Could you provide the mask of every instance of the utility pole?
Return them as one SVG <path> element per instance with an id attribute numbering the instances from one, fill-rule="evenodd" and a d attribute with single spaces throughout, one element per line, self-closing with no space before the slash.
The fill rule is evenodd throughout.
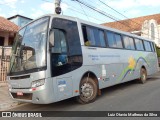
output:
<path id="1" fill-rule="evenodd" d="M 60 14 L 61 13 L 61 9 L 60 4 L 61 4 L 61 0 L 54 0 L 55 4 L 55 14 Z"/>

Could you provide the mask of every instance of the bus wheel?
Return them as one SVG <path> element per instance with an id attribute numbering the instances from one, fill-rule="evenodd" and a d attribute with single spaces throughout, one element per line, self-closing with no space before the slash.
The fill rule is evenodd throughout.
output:
<path id="1" fill-rule="evenodd" d="M 147 73 L 145 68 L 141 68 L 140 75 L 140 83 L 144 84 L 146 82 L 147 78 Z"/>
<path id="2" fill-rule="evenodd" d="M 80 94 L 77 98 L 77 101 L 82 104 L 86 104 L 89 103 L 94 102 L 97 96 L 98 91 L 98 87 L 96 82 L 91 78 L 89 78 L 85 77 L 85 79 L 84 77 L 80 84 Z"/>

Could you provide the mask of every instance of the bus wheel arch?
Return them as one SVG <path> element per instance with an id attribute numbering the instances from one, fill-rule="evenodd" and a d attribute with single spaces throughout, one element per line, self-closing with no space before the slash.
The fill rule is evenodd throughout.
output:
<path id="1" fill-rule="evenodd" d="M 82 104 L 84 104 L 94 102 L 99 92 L 99 87 L 98 80 L 96 76 L 93 72 L 87 71 L 88 72 L 84 73 L 83 77 L 81 79 L 79 86 L 79 94 L 81 95 L 77 96 L 77 101 Z"/>
<path id="2" fill-rule="evenodd" d="M 139 82 L 143 84 L 146 82 L 147 78 L 147 70 L 145 66 L 143 65 L 140 70 L 140 75 Z"/>
<path id="3" fill-rule="evenodd" d="M 97 79 L 97 77 L 93 72 L 89 71 L 88 71 L 85 73 L 84 74 L 81 79 L 81 81 L 82 81 L 84 77 L 91 77 L 96 83 L 99 89 L 98 77 Z"/>

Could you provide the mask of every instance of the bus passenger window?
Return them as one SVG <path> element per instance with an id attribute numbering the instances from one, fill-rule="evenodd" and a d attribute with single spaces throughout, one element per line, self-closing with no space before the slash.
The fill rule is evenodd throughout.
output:
<path id="1" fill-rule="evenodd" d="M 121 35 L 117 34 L 115 34 L 115 41 L 116 39 L 117 48 L 123 48 L 122 43 Z"/>
<path id="2" fill-rule="evenodd" d="M 83 37 L 84 39 L 85 46 L 90 46 L 90 41 L 88 40 L 87 33 L 86 26 L 82 26 Z"/>
<path id="3" fill-rule="evenodd" d="M 135 43 L 137 51 L 138 50 L 144 50 L 143 44 L 142 41 L 143 40 L 135 39 Z"/>
<path id="4" fill-rule="evenodd" d="M 87 27 L 87 35 L 89 43 L 91 46 L 95 46 L 96 44 L 94 32 L 95 31 L 91 28 Z"/>
<path id="5" fill-rule="evenodd" d="M 104 31 L 100 30 L 99 30 L 98 34 L 99 32 L 99 40 L 98 38 L 100 45 L 98 46 L 105 47 L 106 46 L 105 39 Z"/>
<path id="6" fill-rule="evenodd" d="M 155 51 L 154 48 L 153 44 L 154 43 L 150 42 L 151 48 L 153 53 Z"/>
<path id="7" fill-rule="evenodd" d="M 117 47 L 114 35 L 114 33 L 108 31 L 107 34 L 107 38 L 109 47 Z"/>
<path id="8" fill-rule="evenodd" d="M 125 47 L 126 49 L 130 49 L 130 45 L 129 40 L 127 36 L 124 36 L 123 38 Z"/>
<path id="9" fill-rule="evenodd" d="M 151 47 L 149 42 L 148 41 L 144 41 L 145 50 L 147 51 L 151 51 Z"/>
<path id="10" fill-rule="evenodd" d="M 126 49 L 135 50 L 135 47 L 133 38 L 126 36 L 123 37 L 125 47 Z"/>
<path id="11" fill-rule="evenodd" d="M 133 38 L 129 37 L 130 47 L 132 50 L 135 50 L 135 47 Z"/>
<path id="12" fill-rule="evenodd" d="M 92 27 L 82 26 L 83 33 L 84 41 L 85 46 L 89 46 L 100 47 L 105 47 L 106 46 L 105 42 L 105 38 L 104 33 L 103 31 L 98 29 L 99 28 Z"/>
<path id="13" fill-rule="evenodd" d="M 121 35 L 119 34 L 107 31 L 107 38 L 109 47 L 118 48 L 123 48 L 122 43 Z"/>

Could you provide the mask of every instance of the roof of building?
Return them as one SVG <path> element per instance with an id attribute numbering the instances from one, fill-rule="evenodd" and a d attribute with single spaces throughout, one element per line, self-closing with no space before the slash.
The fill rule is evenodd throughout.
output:
<path id="1" fill-rule="evenodd" d="M 19 27 L 15 24 L 12 22 L 8 20 L 3 17 L 0 16 L 0 31 L 13 32 L 17 32 L 19 29 Z"/>
<path id="2" fill-rule="evenodd" d="M 137 31 L 141 30 L 142 25 L 145 20 L 149 20 L 153 19 L 157 21 L 158 24 L 160 24 L 160 14 L 155 14 L 153 15 L 143 16 L 141 17 L 133 18 L 119 21 L 115 22 L 104 23 L 101 25 L 103 25 L 114 28 L 124 31 L 129 32 L 133 31 Z"/>
<path id="3" fill-rule="evenodd" d="M 13 19 L 17 17 L 21 17 L 29 20 L 33 20 L 33 19 L 20 15 L 16 14 L 18 15 L 15 15 L 6 19 L 10 20 Z"/>

